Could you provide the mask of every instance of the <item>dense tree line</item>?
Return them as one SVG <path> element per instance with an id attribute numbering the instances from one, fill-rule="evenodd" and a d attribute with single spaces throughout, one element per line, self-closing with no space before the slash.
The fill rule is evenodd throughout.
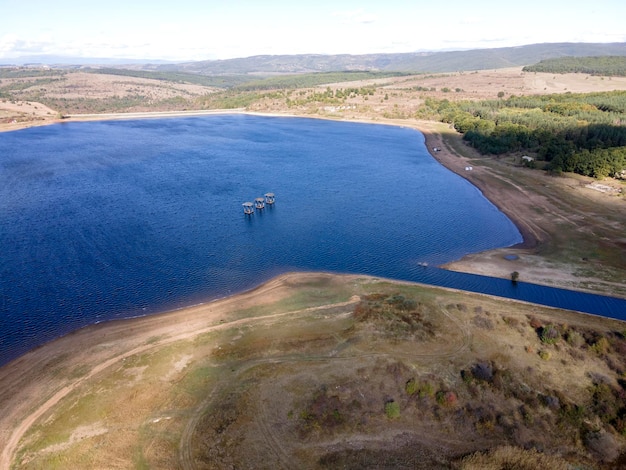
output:
<path id="1" fill-rule="evenodd" d="M 46 68 L 18 67 L 0 67 L 0 79 L 7 78 L 7 79 L 22 78 L 64 76 L 67 72 L 63 70 L 58 70 Z"/>
<path id="2" fill-rule="evenodd" d="M 534 65 L 524 67 L 522 71 L 529 72 L 562 73 L 586 73 L 595 75 L 610 76 L 626 76 L 626 56 L 600 56 L 596 57 L 565 57 L 549 59 L 545 59 Z"/>
<path id="3" fill-rule="evenodd" d="M 570 171 L 597 178 L 620 175 L 626 167 L 626 91 L 604 93 L 574 94 L 511 97 L 505 100 L 492 100 L 476 102 L 464 101 L 457 102 L 426 100 L 426 106 L 433 112 L 437 113 L 442 121 L 447 122 L 464 135 L 464 139 L 483 154 L 501 155 L 514 152 L 531 154 L 548 163 L 547 168 L 553 172 Z"/>

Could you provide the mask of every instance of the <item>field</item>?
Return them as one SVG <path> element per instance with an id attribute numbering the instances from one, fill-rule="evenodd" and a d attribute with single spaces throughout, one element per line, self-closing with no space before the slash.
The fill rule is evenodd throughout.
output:
<path id="1" fill-rule="evenodd" d="M 169 314 L 86 328 L 32 352 L 1 370 L 2 467 L 34 468 L 485 468 L 485 461 L 502 465 L 526 462 L 518 468 L 566 468 L 567 463 L 588 468 L 608 468 L 620 458 L 626 440 L 619 434 L 626 426 L 621 400 L 626 342 L 621 322 L 463 293 L 366 277 L 296 274 L 281 277 L 246 294 Z"/>
<path id="2" fill-rule="evenodd" d="M 313 87 L 290 87 L 285 79 L 281 89 L 248 91 L 249 87 L 225 89 L 198 82 L 201 76 L 185 75 L 173 75 L 174 80 L 151 78 L 95 73 L 78 70 L 60 71 L 52 69 L 46 70 L 7 71 L 0 75 L 0 124 L 6 129 L 15 120 L 23 126 L 32 121 L 54 121 L 61 115 L 122 112 L 172 111 L 225 108 L 239 108 L 241 103 L 250 111 L 307 114 L 354 119 L 411 118 L 425 98 L 450 99 L 496 99 L 500 93 L 507 97 L 511 95 L 626 90 L 626 77 L 601 77 L 584 74 L 523 73 L 520 67 L 493 70 L 390 77 L 325 84 Z M 350 89 L 356 91 L 346 100 L 329 99 L 323 94 L 327 90 Z M 30 102 L 42 109 L 44 105 L 55 111 L 51 114 L 28 108 L 16 109 L 20 102 Z M 239 85 L 242 78 L 224 77 L 224 81 Z"/>

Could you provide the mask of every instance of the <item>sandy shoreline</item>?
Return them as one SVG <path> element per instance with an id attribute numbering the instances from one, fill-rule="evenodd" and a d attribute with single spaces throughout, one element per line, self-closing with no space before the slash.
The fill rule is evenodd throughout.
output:
<path id="1" fill-rule="evenodd" d="M 480 174 L 482 169 L 478 167 L 473 167 L 472 173 L 464 169 L 468 166 L 467 159 L 455 153 L 444 143 L 440 135 L 427 128 L 427 124 L 422 124 L 422 126 L 417 125 L 416 127 L 425 137 L 425 144 L 429 152 L 432 156 L 449 170 L 466 179 L 479 189 L 488 200 L 498 207 L 516 226 L 520 232 L 523 238 L 522 242 L 512 248 L 534 248 L 539 244 L 540 239 L 537 233 L 531 229 L 527 221 L 520 217 L 519 212 L 513 208 L 518 206 L 517 201 L 512 201 L 508 198 L 504 197 L 501 193 L 497 193 L 489 186 L 482 183 L 480 178 L 474 177 Z M 435 147 L 440 150 L 434 151 Z"/>

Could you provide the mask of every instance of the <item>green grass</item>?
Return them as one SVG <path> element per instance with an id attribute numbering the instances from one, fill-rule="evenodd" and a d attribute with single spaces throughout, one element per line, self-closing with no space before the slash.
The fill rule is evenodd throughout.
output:
<path id="1" fill-rule="evenodd" d="M 384 408 L 386 416 L 390 419 L 395 419 L 399 418 L 401 414 L 400 410 L 400 406 L 398 402 L 394 401 L 390 401 L 386 403 Z"/>

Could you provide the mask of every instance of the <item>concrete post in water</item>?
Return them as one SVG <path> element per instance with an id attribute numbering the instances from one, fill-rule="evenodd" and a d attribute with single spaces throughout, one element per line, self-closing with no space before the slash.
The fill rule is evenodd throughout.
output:
<path id="1" fill-rule="evenodd" d="M 253 204 L 252 202 L 246 202 L 242 204 L 244 212 L 244 214 L 250 215 L 254 213 Z"/>

